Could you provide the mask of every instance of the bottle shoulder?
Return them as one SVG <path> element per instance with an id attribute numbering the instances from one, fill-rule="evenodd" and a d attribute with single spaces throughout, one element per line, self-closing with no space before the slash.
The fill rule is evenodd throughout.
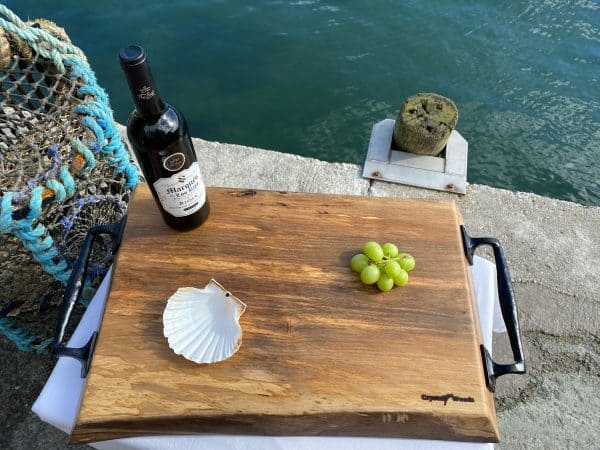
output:
<path id="1" fill-rule="evenodd" d="M 147 150 L 151 147 L 156 148 L 165 146 L 188 134 L 187 124 L 185 119 L 177 109 L 171 105 L 165 103 L 165 109 L 161 114 L 154 117 L 143 117 L 136 109 L 132 112 L 128 120 L 127 128 L 130 141 L 138 147 L 142 147 Z"/>

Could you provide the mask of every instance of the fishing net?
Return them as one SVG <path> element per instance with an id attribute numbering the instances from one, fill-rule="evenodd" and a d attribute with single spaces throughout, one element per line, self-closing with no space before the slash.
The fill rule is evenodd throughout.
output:
<path id="1" fill-rule="evenodd" d="M 94 74 L 81 50 L 72 45 L 63 29 L 44 19 L 23 22 L 4 6 L 0 5 L 0 291 L 0 329 L 23 350 L 42 349 L 48 342 L 57 308 L 53 308 L 62 301 L 65 285 L 86 233 L 92 226 L 118 222 L 125 213 L 130 192 L 138 182 L 137 172 L 115 126 L 106 93 L 97 84 Z M 110 242 L 99 239 L 96 243 L 92 255 L 87 283 L 88 291 L 98 284 L 111 262 Z"/>

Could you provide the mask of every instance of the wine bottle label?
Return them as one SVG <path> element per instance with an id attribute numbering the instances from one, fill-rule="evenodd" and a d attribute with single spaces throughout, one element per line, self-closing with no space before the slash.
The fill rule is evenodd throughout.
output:
<path id="1" fill-rule="evenodd" d="M 179 171 L 185 164 L 185 156 L 182 152 L 178 152 L 163 158 L 162 162 L 165 169 L 169 171 L 174 172 Z"/>
<path id="2" fill-rule="evenodd" d="M 204 205 L 206 198 L 205 186 L 200 171 L 198 162 L 193 162 L 190 167 L 175 174 L 168 178 L 159 178 L 153 185 L 158 196 L 160 202 L 165 211 L 176 217 L 184 217 L 192 214 L 197 211 Z"/>

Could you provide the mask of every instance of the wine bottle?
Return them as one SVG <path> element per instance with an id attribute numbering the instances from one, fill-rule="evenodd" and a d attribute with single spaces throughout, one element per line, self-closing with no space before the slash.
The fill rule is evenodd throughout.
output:
<path id="1" fill-rule="evenodd" d="M 173 106 L 161 100 L 155 85 L 147 60 L 145 50 L 137 45 L 131 45 L 119 50 L 119 60 L 128 82 L 135 107 L 129 118 L 127 125 L 127 133 L 149 187 L 166 223 L 175 229 L 184 230 L 195 228 L 203 223 L 208 217 L 210 208 L 203 180 L 186 121 L 182 114 Z"/>

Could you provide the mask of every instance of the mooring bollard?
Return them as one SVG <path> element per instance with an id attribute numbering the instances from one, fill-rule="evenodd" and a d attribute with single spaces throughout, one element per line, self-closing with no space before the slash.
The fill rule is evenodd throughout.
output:
<path id="1" fill-rule="evenodd" d="M 439 155 L 443 150 L 452 131 L 456 126 L 458 118 L 458 112 L 454 103 L 446 97 L 432 93 L 419 93 L 408 98 L 404 103 L 396 120 L 393 137 L 393 143 L 400 151 L 433 156 Z"/>

